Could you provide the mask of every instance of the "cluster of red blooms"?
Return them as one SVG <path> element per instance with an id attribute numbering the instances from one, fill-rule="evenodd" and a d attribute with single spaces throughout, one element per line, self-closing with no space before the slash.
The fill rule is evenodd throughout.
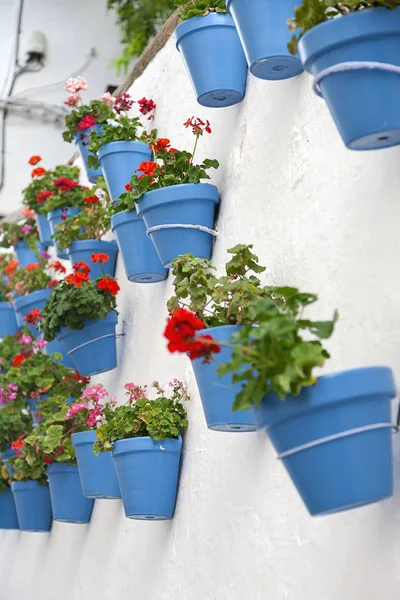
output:
<path id="1" fill-rule="evenodd" d="M 66 273 L 66 269 L 62 264 L 60 261 L 57 260 L 55 261 L 49 265 L 49 268 L 53 269 L 56 272 L 60 272 L 58 273 L 64 274 Z"/>
<path id="2" fill-rule="evenodd" d="M 4 269 L 5 273 L 8 275 L 12 277 L 14 274 L 16 270 L 20 265 L 17 260 L 11 260 L 8 264 Z"/>
<path id="3" fill-rule="evenodd" d="M 28 161 L 28 165 L 29 164 L 33 166 L 34 166 L 39 163 L 42 159 L 42 157 L 38 155 L 32 155 Z"/>
<path id="4" fill-rule="evenodd" d="M 96 204 L 99 202 L 99 198 L 97 196 L 93 195 L 94 196 L 91 196 L 84 198 L 84 203 L 89 205 L 90 204 Z"/>
<path id="5" fill-rule="evenodd" d="M 24 438 L 25 438 L 27 434 L 25 433 L 20 436 L 16 440 L 11 443 L 11 450 L 15 450 L 16 452 L 16 456 L 17 458 L 21 455 L 21 450 L 24 448 L 25 444 Z"/>
<path id="6" fill-rule="evenodd" d="M 66 283 L 74 285 L 77 287 L 81 287 L 83 282 L 90 281 L 88 276 L 91 271 L 90 267 L 85 263 L 85 262 L 81 261 L 74 264 L 72 268 L 74 272 L 66 277 Z"/>
<path id="7" fill-rule="evenodd" d="M 24 317 L 24 321 L 28 324 L 35 326 L 42 319 L 42 315 L 40 310 L 36 308 L 32 310 Z"/>
<path id="8" fill-rule="evenodd" d="M 139 181 L 144 177 L 149 176 L 153 178 L 151 182 L 152 184 L 154 180 L 155 172 L 155 171 L 157 167 L 157 163 L 150 161 L 143 161 L 136 170 L 135 172 L 139 172 L 143 174 L 138 177 L 138 181 Z"/>
<path id="9" fill-rule="evenodd" d="M 13 367 L 17 367 L 19 366 L 27 359 L 31 356 L 32 356 L 32 352 L 28 351 L 26 352 L 22 352 L 18 354 L 13 358 L 12 363 L 11 363 Z"/>
<path id="10" fill-rule="evenodd" d="M 96 287 L 100 290 L 102 290 L 109 293 L 113 296 L 114 296 L 119 292 L 120 288 L 116 280 L 112 278 L 104 277 L 99 281 L 97 282 Z"/>
<path id="11" fill-rule="evenodd" d="M 91 255 L 91 261 L 94 263 L 98 263 L 102 264 L 106 262 L 108 262 L 109 258 L 110 258 L 108 254 L 104 253 L 95 253 Z"/>
<path id="12" fill-rule="evenodd" d="M 44 202 L 50 197 L 54 195 L 50 190 L 42 190 L 38 195 L 36 199 L 36 202 L 39 203 Z"/>
<path id="13" fill-rule="evenodd" d="M 171 145 L 170 140 L 165 138 L 158 138 L 154 146 L 153 147 L 154 153 L 157 153 L 161 151 L 168 151 L 168 152 L 173 154 L 177 152 L 178 152 L 178 150 L 170 147 Z"/>
<path id="14" fill-rule="evenodd" d="M 75 380 L 85 385 L 87 385 L 90 381 L 90 377 L 87 377 L 81 376 L 79 372 L 77 371 L 74 372 L 74 373 L 63 378 L 66 381 L 71 380 Z"/>
<path id="15" fill-rule="evenodd" d="M 33 169 L 31 173 L 31 177 L 33 178 L 35 177 L 39 177 L 43 176 L 46 172 L 46 170 L 45 169 L 41 167 L 36 167 L 38 168 Z"/>
<path id="16" fill-rule="evenodd" d="M 31 263 L 27 265 L 26 264 L 25 270 L 29 272 L 36 271 L 34 270 L 40 269 L 40 267 L 39 263 Z"/>
<path id="17" fill-rule="evenodd" d="M 146 98 L 142 98 L 142 99 L 138 101 L 138 103 L 140 107 L 140 112 L 141 114 L 146 115 L 152 112 L 156 109 L 156 105 L 152 99 L 148 100 Z M 150 115 L 147 120 L 150 120 L 154 119 L 154 115 Z"/>
<path id="18" fill-rule="evenodd" d="M 184 124 L 185 128 L 191 127 L 194 135 L 197 136 L 203 135 L 203 132 L 211 133 L 212 131 L 210 126 L 210 122 L 208 120 L 205 122 L 199 118 L 190 117 Z"/>
<path id="19" fill-rule="evenodd" d="M 208 334 L 195 337 L 195 333 L 205 328 L 204 323 L 191 311 L 184 308 L 179 308 L 174 310 L 168 319 L 164 334 L 168 342 L 168 349 L 171 353 L 176 352 L 189 353 L 189 359 L 204 358 L 205 362 L 209 362 L 213 355 L 221 351 L 220 347 L 211 335 Z"/>
<path id="20" fill-rule="evenodd" d="M 53 183 L 54 186 L 59 188 L 61 192 L 66 192 L 73 188 L 77 187 L 80 184 L 76 181 L 70 180 L 64 177 L 60 178 L 54 182 Z"/>
<path id="21" fill-rule="evenodd" d="M 132 107 L 134 103 L 134 102 L 129 94 L 126 93 L 122 95 L 124 96 L 117 96 L 113 107 L 115 111 L 117 114 L 121 114 L 121 112 L 125 112 L 129 111 Z"/>
<path id="22" fill-rule="evenodd" d="M 82 131 L 91 127 L 95 126 L 97 123 L 96 119 L 91 115 L 85 115 L 78 124 L 76 128 L 76 131 Z"/>

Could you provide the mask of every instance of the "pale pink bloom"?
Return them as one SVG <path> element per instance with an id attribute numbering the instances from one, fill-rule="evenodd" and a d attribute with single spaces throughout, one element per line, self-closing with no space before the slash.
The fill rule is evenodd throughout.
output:
<path id="1" fill-rule="evenodd" d="M 29 344 L 32 342 L 32 337 L 28 335 L 24 336 L 22 336 L 19 342 L 20 345 L 24 345 Z"/>
<path id="2" fill-rule="evenodd" d="M 42 339 L 39 339 L 34 343 L 33 348 L 34 351 L 42 349 L 46 347 L 48 343 L 47 341 Z"/>
<path id="3" fill-rule="evenodd" d="M 117 99 L 108 92 L 104 93 L 99 99 L 103 102 L 107 104 L 114 105 L 114 104 L 116 100 Z"/>
<path id="4" fill-rule="evenodd" d="M 44 250 L 40 252 L 40 255 L 45 258 L 48 259 L 52 258 L 51 257 L 51 255 L 45 250 Z"/>
<path id="5" fill-rule="evenodd" d="M 71 405 L 66 415 L 65 420 L 69 420 L 73 418 L 74 416 L 78 414 L 83 410 L 89 407 L 87 402 L 78 402 L 80 403 L 75 403 Z"/>
<path id="6" fill-rule="evenodd" d="M 22 215 L 30 219 L 35 219 L 35 214 L 33 210 L 28 207 L 24 207 L 22 210 Z"/>
<path id="7" fill-rule="evenodd" d="M 90 427 L 94 427 L 97 423 L 101 421 L 103 414 L 102 407 L 98 405 L 97 405 L 90 409 L 88 415 L 86 419 L 86 424 Z"/>
<path id="8" fill-rule="evenodd" d="M 17 282 L 14 287 L 15 292 L 18 294 L 22 291 L 24 283 L 20 281 L 21 282 Z"/>
<path id="9" fill-rule="evenodd" d="M 72 77 L 68 78 L 64 86 L 64 90 L 71 93 L 75 93 L 80 91 L 83 90 L 87 90 L 88 86 L 87 82 L 85 78 L 81 76 L 78 76 L 74 78 Z"/>
<path id="10" fill-rule="evenodd" d="M 8 387 L 11 391 L 15 392 L 18 391 L 19 387 L 16 385 L 10 382 L 8 385 Z"/>
<path id="11" fill-rule="evenodd" d="M 131 403 L 140 399 L 141 398 L 146 398 L 147 391 L 146 390 L 147 386 L 142 387 L 131 382 L 124 385 L 124 389 L 127 390 L 127 394 L 129 398 L 129 402 Z"/>
<path id="12" fill-rule="evenodd" d="M 27 224 L 25 224 L 22 228 L 22 230 L 21 228 L 22 233 L 27 233 L 27 234 L 31 232 L 32 228 L 33 227 Z"/>
<path id="13" fill-rule="evenodd" d="M 79 94 L 71 94 L 71 95 L 67 97 L 64 101 L 64 104 L 73 108 L 77 107 L 80 101 L 80 97 Z"/>

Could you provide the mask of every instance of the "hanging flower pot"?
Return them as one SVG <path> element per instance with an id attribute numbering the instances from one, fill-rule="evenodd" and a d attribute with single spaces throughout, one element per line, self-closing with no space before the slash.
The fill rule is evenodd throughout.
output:
<path id="1" fill-rule="evenodd" d="M 28 245 L 24 241 L 20 241 L 19 243 L 14 246 L 14 250 L 17 259 L 21 266 L 25 268 L 28 264 L 35 263 L 37 260 L 36 253 L 45 249 L 38 242 L 36 251 L 32 251 Z"/>
<path id="2" fill-rule="evenodd" d="M 36 338 L 40 335 L 37 325 L 26 324 L 23 320 L 26 315 L 34 309 L 42 310 L 44 307 L 52 291 L 49 287 L 48 289 L 39 290 L 23 296 L 16 297 L 13 303 L 14 309 L 20 316 L 25 325 L 27 325 L 32 336 Z"/>
<path id="3" fill-rule="evenodd" d="M 112 199 L 118 199 L 121 194 L 125 191 L 125 185 L 129 183 L 132 176 L 143 161 L 150 161 L 152 157 L 152 151 L 145 143 L 132 141 L 116 141 L 102 145 L 98 151 L 98 157 L 101 167 L 110 195 Z"/>
<path id="4" fill-rule="evenodd" d="M 117 316 L 115 312 L 111 311 L 106 318 L 92 321 L 86 320 L 82 330 L 72 330 L 66 327 L 62 327 L 57 335 L 57 339 L 63 343 L 76 368 L 82 376 L 90 376 L 111 370 L 115 368 L 117 364 L 116 343 L 116 335 L 115 331 L 117 322 Z"/>
<path id="5" fill-rule="evenodd" d="M 49 355 L 57 353 L 62 355 L 62 359 L 61 362 L 65 367 L 73 369 L 75 368 L 72 359 L 68 355 L 65 347 L 63 343 L 61 343 L 57 338 L 52 341 L 47 343 L 45 347 L 45 353 Z"/>
<path id="6" fill-rule="evenodd" d="M 168 272 L 162 265 L 160 258 L 151 240 L 146 234 L 146 227 L 142 219 L 138 217 L 137 213 L 134 209 L 133 211 L 122 211 L 112 216 L 111 221 L 112 232 L 115 234 L 128 280 L 137 283 L 154 283 L 166 279 Z"/>
<path id="7" fill-rule="evenodd" d="M 89 279 L 95 279 L 104 275 L 114 276 L 115 272 L 118 253 L 118 247 L 115 241 L 94 240 L 84 240 L 73 242 L 68 249 L 67 252 L 72 264 L 82 261 L 89 265 L 91 270 L 89 274 Z M 109 259 L 105 261 L 92 259 L 93 254 L 106 254 Z"/>
<path id="8" fill-rule="evenodd" d="M 246 60 L 239 37 L 232 18 L 229 14 L 212 13 L 206 16 L 193 17 L 181 23 L 175 30 L 176 47 L 180 52 L 188 72 L 199 104 L 203 106 L 214 108 L 231 106 L 242 101 L 244 97 L 247 77 L 247 69 Z"/>
<path id="9" fill-rule="evenodd" d="M 163 441 L 155 441 L 150 437 L 130 438 L 115 442 L 112 454 L 117 471 L 126 517 L 141 520 L 163 520 L 172 518 L 175 508 L 179 468 L 182 446 L 182 439 L 179 435 L 179 439 L 167 439 Z"/>
<path id="10" fill-rule="evenodd" d="M 95 125 L 94 127 L 90 127 L 82 130 L 75 133 L 75 143 L 78 149 L 84 164 L 85 169 L 87 177 L 90 182 L 96 184 L 98 177 L 102 176 L 101 168 L 95 169 L 88 167 L 87 162 L 89 154 L 88 145 L 90 143 L 91 133 L 94 130 L 100 134 L 102 129 L 100 125 Z"/>
<path id="11" fill-rule="evenodd" d="M 54 243 L 51 237 L 51 232 L 49 223 L 47 218 L 47 214 L 43 214 L 35 213 L 37 227 L 39 235 L 40 242 L 46 247 L 53 246 Z"/>
<path id="12" fill-rule="evenodd" d="M 114 462 L 110 452 L 101 453 L 96 456 L 93 452 L 93 445 L 96 440 L 96 431 L 87 431 L 72 434 L 71 439 L 76 452 L 77 459 L 82 488 L 84 496 L 88 498 L 121 498 L 120 490 Z"/>
<path id="13" fill-rule="evenodd" d="M 8 335 L 13 335 L 18 332 L 19 328 L 17 323 L 16 314 L 14 309 L 12 305 L 8 302 L 0 302 L 0 339 Z"/>
<path id="14" fill-rule="evenodd" d="M 232 358 L 232 348 L 222 346 L 221 351 L 218 355 L 218 363 L 214 361 L 205 364 L 203 358 L 192 359 L 192 364 L 198 387 L 208 428 L 215 431 L 240 432 L 256 431 L 253 410 L 233 412 L 232 407 L 236 396 L 242 387 L 240 383 L 233 384 L 231 375 L 218 376 L 218 364 L 228 362 Z M 238 331 L 241 327 L 232 325 L 214 327 L 197 332 L 195 338 L 207 334 L 222 342 L 230 342 L 232 335 Z"/>
<path id="15" fill-rule="evenodd" d="M 52 236 L 56 231 L 56 225 L 60 224 L 68 218 L 80 213 L 81 209 L 76 208 L 66 207 L 67 208 L 57 209 L 48 213 L 47 217 L 51 232 Z M 56 241 L 54 244 L 57 256 L 62 259 L 67 260 L 68 258 L 68 253 L 66 249 L 59 251 Z"/>
<path id="16" fill-rule="evenodd" d="M 83 496 L 79 474 L 78 467 L 65 463 L 60 463 L 54 462 L 48 466 L 47 471 L 49 482 L 52 508 L 54 520 L 69 523 L 79 523 L 81 524 L 90 522 L 94 501 Z"/>
<path id="17" fill-rule="evenodd" d="M 288 19 L 292 17 L 299 0 L 226 0 L 226 5 L 233 19 L 243 46 L 250 72 L 258 78 L 268 80 L 278 80 L 291 78 L 302 72 L 303 68 L 298 55 L 294 56 L 289 53 L 287 45 L 292 35 L 289 31 L 287 23 Z"/>
<path id="18" fill-rule="evenodd" d="M 18 519 L 19 527 L 22 531 L 41 532 L 50 532 L 53 518 L 50 496 L 49 484 L 42 485 L 35 481 L 19 481 L 12 483 L 11 487 L 14 498 Z"/>
<path id="19" fill-rule="evenodd" d="M 321 515 L 341 511 L 379 501 L 392 495 L 393 488 L 391 400 L 397 395 L 392 370 L 386 367 L 366 367 L 319 377 L 316 386 L 304 388 L 298 397 L 287 397 L 283 402 L 271 393 L 265 397 L 255 414 L 258 427 L 265 429 L 311 515 Z"/>
<path id="20" fill-rule="evenodd" d="M 164 267 L 169 267 L 174 259 L 180 255 L 189 253 L 201 258 L 210 258 L 212 250 L 212 241 L 215 213 L 215 209 L 219 202 L 218 190 L 214 185 L 200 183 L 198 184 L 182 184 L 153 190 L 146 193 L 137 201 L 138 215 L 144 220 L 147 230 Z"/>
<path id="21" fill-rule="evenodd" d="M 389 10 L 385 8 L 369 8 L 329 20 L 318 25 L 306 32 L 299 42 L 300 55 L 305 69 L 315 77 L 314 88 L 325 100 L 346 146 L 354 150 L 369 150 L 389 147 L 400 144 L 400 106 L 397 100 L 400 92 L 400 55 L 398 51 L 398 40 L 400 32 L 400 8 Z"/>
<path id="22" fill-rule="evenodd" d="M 7 488 L 7 489 L 0 493 L 0 529 L 14 529 L 18 530 L 19 528 L 18 520 L 15 505 L 13 494 L 11 488 Z"/>

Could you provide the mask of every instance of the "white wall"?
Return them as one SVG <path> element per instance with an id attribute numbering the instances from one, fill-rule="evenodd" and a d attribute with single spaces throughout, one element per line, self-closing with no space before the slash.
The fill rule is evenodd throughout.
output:
<path id="1" fill-rule="evenodd" d="M 172 291 L 171 281 L 147 286 L 128 283 L 119 262 L 118 275 L 122 290 L 119 300 L 120 324 L 127 336 L 119 339 L 119 365 L 116 371 L 94 378 L 122 400 L 122 385 L 129 380 L 141 384 L 178 376 L 187 381 L 193 398 L 188 405 L 190 425 L 186 439 L 176 515 L 171 522 L 136 522 L 125 519 L 120 501 L 103 500 L 96 503 L 90 526 L 55 523 L 51 535 L 0 531 L 0 599 L 61 600 L 279 600 L 390 600 L 397 597 L 400 580 L 400 474 L 398 437 L 393 441 L 396 460 L 396 490 L 393 499 L 372 506 L 323 518 L 310 518 L 264 433 L 212 433 L 206 426 L 188 358 L 167 353 L 162 335 L 166 315 L 165 304 Z M 269 83 L 250 78 L 246 98 L 242 105 L 224 110 L 207 110 L 197 106 L 181 60 L 171 40 L 132 88 L 133 98 L 152 97 L 158 104 L 155 126 L 178 147 L 190 147 L 194 138 L 181 125 L 191 114 L 210 119 L 214 134 L 202 139 L 201 154 L 222 161 L 214 180 L 220 189 L 222 201 L 213 261 L 220 270 L 227 259 L 226 250 L 238 242 L 253 243 L 262 263 L 269 266 L 263 282 L 296 285 L 321 296 L 311 315 L 328 319 L 337 307 L 341 314 L 336 333 L 328 345 L 333 355 L 325 371 L 377 364 L 388 364 L 400 375 L 400 284 L 397 272 L 400 256 L 400 189 L 399 149 L 359 154 L 344 149 L 323 101 L 312 95 L 310 78 L 306 74 L 290 81 Z"/>
<path id="2" fill-rule="evenodd" d="M 85 96 L 89 100 L 102 94 L 108 84 L 119 84 L 121 79 L 110 65 L 110 60 L 120 55 L 119 30 L 115 23 L 115 13 L 106 11 L 106 0 L 24 0 L 20 44 L 20 63 L 24 63 L 32 32 L 38 30 L 44 33 L 47 43 L 47 54 L 44 68 L 40 72 L 23 74 L 17 80 L 13 94 L 36 101 L 62 105 L 66 93 L 62 90 L 65 79 L 82 66 L 92 47 L 96 48 L 98 54 L 82 74 L 88 79 L 89 89 Z M 4 188 L 0 191 L 0 214 L 7 214 L 17 209 L 21 198 L 21 190 L 29 183 L 31 169 L 27 162 L 31 155 L 38 154 L 43 157 L 43 167 L 49 168 L 69 160 L 75 150 L 74 144 L 65 144 L 60 136 L 64 126 L 42 121 L 10 112 L 6 122 L 6 155 Z M 3 86 L 8 69 L 15 36 L 18 0 L 0 0 L 0 90 Z M 35 88 L 55 83 L 51 88 Z"/>

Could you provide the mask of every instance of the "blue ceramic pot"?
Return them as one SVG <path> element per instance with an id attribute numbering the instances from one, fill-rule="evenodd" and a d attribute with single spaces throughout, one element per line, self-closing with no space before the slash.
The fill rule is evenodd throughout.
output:
<path id="1" fill-rule="evenodd" d="M 57 231 L 56 226 L 59 224 L 63 223 L 63 216 L 67 219 L 80 213 L 82 209 L 67 207 L 63 209 L 57 209 L 48 213 L 47 217 L 51 232 L 52 236 Z M 56 242 L 54 242 L 54 245 L 58 258 L 65 260 L 69 258 L 68 254 L 67 249 L 59 250 L 58 246 Z"/>
<path id="2" fill-rule="evenodd" d="M 369 150 L 389 147 L 400 144 L 400 105 L 397 99 L 400 93 L 400 75 L 374 68 L 365 68 L 358 70 L 348 70 L 327 75 L 320 81 L 319 86 L 345 145 L 352 150 Z M 316 77 L 325 69 L 341 64 L 356 61 L 370 61 L 400 66 L 400 8 L 389 10 L 385 8 L 375 8 L 361 11 L 327 21 L 313 28 L 304 35 L 299 44 L 300 55 L 305 69 Z"/>
<path id="3" fill-rule="evenodd" d="M 257 427 L 265 429 L 311 515 L 321 515 L 346 510 L 379 501 L 392 495 L 393 489 L 391 412 L 391 399 L 397 395 L 392 370 L 386 367 L 367 367 L 319 377 L 316 386 L 304 388 L 298 397 L 287 397 L 284 402 L 272 394 L 267 395 L 255 413 Z"/>
<path id="4" fill-rule="evenodd" d="M 287 45 L 294 33 L 289 31 L 287 20 L 295 15 L 295 7 L 299 5 L 299 0 L 226 0 L 226 5 L 235 23 L 246 57 L 250 72 L 258 78 L 268 80 L 278 80 L 291 78 L 302 72 L 302 65 L 298 56 L 293 56 L 289 53 Z"/>
<path id="5" fill-rule="evenodd" d="M 7 488 L 6 490 L 0 493 L 0 529 L 14 529 L 18 530 L 19 528 L 18 520 L 15 505 L 13 494 L 10 488 Z"/>
<path id="6" fill-rule="evenodd" d="M 45 249 L 38 241 L 37 249 L 36 251 L 32 251 L 27 244 L 23 240 L 13 247 L 17 259 L 21 266 L 25 267 L 29 264 L 37 262 L 36 252 L 39 253 Z"/>
<path id="7" fill-rule="evenodd" d="M 218 189 L 213 185 L 199 183 L 201 184 L 182 184 L 157 189 L 144 194 L 137 202 L 139 217 L 143 219 L 147 228 L 168 224 L 187 224 L 204 226 L 211 230 L 214 226 L 215 209 L 219 202 Z M 182 254 L 191 253 L 196 257 L 210 259 L 212 251 L 212 234 L 193 228 L 172 227 L 150 233 L 150 237 L 155 247 L 164 267 L 170 267 L 172 261 Z"/>
<path id="8" fill-rule="evenodd" d="M 122 211 L 112 216 L 111 221 L 112 232 L 115 234 L 128 280 L 137 283 L 154 283 L 166 279 L 168 272 L 162 265 L 159 257 L 151 240 L 146 234 L 146 227 L 142 219 L 138 217 L 136 211 Z"/>
<path id="9" fill-rule="evenodd" d="M 95 130 L 100 134 L 102 133 L 102 129 L 101 125 L 96 125 L 96 126 L 89 128 L 83 130 L 75 133 L 75 143 L 78 149 L 83 161 L 87 177 L 90 182 L 94 184 L 97 182 L 98 177 L 102 176 L 101 168 L 97 169 L 92 169 L 87 166 L 87 161 L 89 154 L 88 145 L 90 142 L 91 131 Z"/>
<path id="10" fill-rule="evenodd" d="M 115 441 L 112 456 L 115 462 L 125 513 L 128 518 L 140 520 L 164 520 L 173 518 L 176 500 L 180 459 L 182 447 L 182 438 L 162 441 L 155 441 L 150 437 L 139 437 Z"/>
<path id="11" fill-rule="evenodd" d="M 9 459 L 15 456 L 16 452 L 16 450 L 12 450 L 10 445 L 4 451 L 0 453 L 3 464 L 5 465 L 10 476 L 13 476 L 14 468 L 12 464 L 9 464 Z"/>
<path id="12" fill-rule="evenodd" d="M 40 242 L 46 247 L 53 246 L 54 243 L 51 237 L 51 232 L 49 224 L 47 217 L 47 214 L 43 214 L 35 213 L 37 227 L 39 235 Z"/>
<path id="13" fill-rule="evenodd" d="M 136 170 L 143 161 L 152 161 L 152 151 L 145 143 L 132 141 L 116 141 L 101 146 L 98 152 L 98 157 L 101 167 L 108 189 L 111 198 L 118 200 L 121 194 L 125 193 L 125 185 L 129 183 Z"/>
<path id="14" fill-rule="evenodd" d="M 63 522 L 80 524 L 90 522 L 94 500 L 83 497 L 78 468 L 67 463 L 60 463 L 54 462 L 48 466 L 47 471 L 49 482 L 52 508 L 54 520 Z"/>
<path id="15" fill-rule="evenodd" d="M 81 261 L 87 263 L 91 270 L 89 277 L 92 280 L 105 275 L 115 276 L 116 263 L 118 254 L 118 247 L 116 241 L 108 241 L 96 240 L 92 240 L 85 240 L 73 242 L 68 249 L 67 252 L 72 264 Z M 95 253 L 104 253 L 109 256 L 109 260 L 102 264 L 93 262 L 91 256 Z"/>
<path id="16" fill-rule="evenodd" d="M 242 387 L 241 383 L 232 384 L 232 375 L 218 376 L 218 364 L 214 361 L 208 364 L 203 364 L 203 358 L 192 360 L 192 364 L 198 387 L 208 428 L 215 431 L 238 432 L 247 432 L 256 430 L 254 415 L 252 410 L 232 412 L 232 407 L 236 397 Z M 217 342 L 230 342 L 233 334 L 240 330 L 240 326 L 229 325 L 207 329 L 196 333 L 196 338 L 206 334 L 212 336 Z M 221 346 L 221 352 L 217 355 L 218 363 L 224 364 L 231 360 L 232 350 L 228 347 Z"/>
<path id="17" fill-rule="evenodd" d="M 93 445 L 97 438 L 94 430 L 72 434 L 71 440 L 75 449 L 83 493 L 85 497 L 107 499 L 121 498 L 120 490 L 114 462 L 110 452 L 99 453 L 97 457 L 93 452 Z"/>
<path id="18" fill-rule="evenodd" d="M 48 355 L 58 353 L 62 355 L 61 363 L 66 367 L 71 369 L 75 368 L 74 364 L 72 360 L 68 355 L 65 347 L 63 343 L 61 343 L 57 338 L 52 341 L 47 343 L 44 351 Z"/>
<path id="19" fill-rule="evenodd" d="M 19 327 L 17 323 L 16 313 L 13 307 L 10 303 L 6 301 L 7 302 L 0 302 L 0 338 L 3 338 L 8 335 L 13 335 L 19 331 Z"/>
<path id="20" fill-rule="evenodd" d="M 13 303 L 14 309 L 20 316 L 25 326 L 24 318 L 29 312 L 36 308 L 42 311 L 52 291 L 49 287 L 45 289 L 33 292 L 24 296 L 20 296 L 15 298 Z M 27 324 L 31 334 L 35 338 L 39 337 L 40 333 L 36 325 Z"/>
<path id="21" fill-rule="evenodd" d="M 246 60 L 240 40 L 232 18 L 229 14 L 212 13 L 207 16 L 193 17 L 181 23 L 175 30 L 175 39 L 177 48 L 181 54 L 193 86 L 199 104 L 208 107 L 214 108 L 231 106 L 242 101 L 245 94 L 247 71 Z"/>
<path id="22" fill-rule="evenodd" d="M 11 487 L 14 498 L 18 520 L 19 528 L 24 531 L 39 532 L 50 532 L 53 518 L 52 512 L 49 485 L 41 485 L 36 481 L 25 481 L 23 482 L 13 482 Z"/>
<path id="23" fill-rule="evenodd" d="M 83 330 L 71 330 L 66 327 L 62 327 L 57 335 L 57 339 L 63 343 L 76 368 L 82 376 L 89 376 L 105 372 L 114 369 L 117 365 L 116 342 L 116 337 L 115 330 L 117 322 L 117 316 L 115 311 L 111 311 L 106 318 L 92 321 L 86 320 Z"/>

